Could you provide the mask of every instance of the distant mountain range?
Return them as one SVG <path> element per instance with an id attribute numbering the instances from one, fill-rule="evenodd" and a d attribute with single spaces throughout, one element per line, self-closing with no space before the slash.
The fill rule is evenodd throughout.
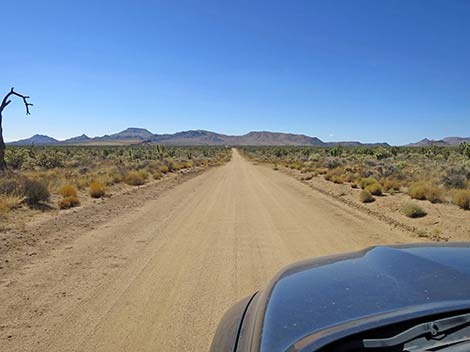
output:
<path id="1" fill-rule="evenodd" d="M 120 132 L 99 137 L 90 137 L 84 134 L 79 136 L 64 140 L 58 140 L 48 136 L 38 134 L 26 139 L 8 143 L 8 145 L 39 145 L 120 145 L 143 144 L 188 145 L 240 145 L 267 146 L 274 145 L 285 146 L 289 145 L 296 146 L 316 146 L 325 147 L 338 145 L 355 147 L 364 146 L 390 146 L 386 143 L 363 143 L 356 141 L 325 142 L 316 137 L 312 137 L 301 134 L 297 134 L 262 131 L 254 131 L 240 136 L 228 135 L 202 130 L 194 130 L 179 132 L 172 134 L 154 134 L 146 129 L 138 128 L 128 128 Z M 470 142 L 470 137 L 466 138 L 462 137 L 447 137 L 440 140 L 436 140 L 424 139 L 418 142 L 409 144 L 407 146 L 417 147 L 435 145 L 444 145 L 448 146 L 457 145 L 463 142 Z"/>
<path id="2" fill-rule="evenodd" d="M 30 138 L 8 143 L 8 145 L 26 146 L 31 145 L 115 145 L 148 144 L 183 145 L 240 145 L 267 146 L 274 145 L 285 146 L 289 145 L 296 146 L 319 146 L 324 147 L 337 145 L 348 146 L 388 146 L 388 143 L 361 143 L 356 141 L 324 142 L 318 138 L 299 134 L 283 133 L 263 131 L 252 132 L 239 136 L 221 134 L 209 131 L 201 130 L 194 130 L 179 132 L 172 134 L 154 134 L 146 129 L 138 128 L 127 128 L 127 129 L 114 134 L 91 138 L 84 134 L 80 136 L 60 141 L 51 137 L 43 135 L 35 135 Z"/>
<path id="3" fill-rule="evenodd" d="M 432 140 L 425 138 L 415 143 L 411 143 L 406 146 L 415 147 L 422 147 L 435 145 L 440 146 L 456 146 L 464 142 L 469 143 L 470 143 L 470 137 L 448 137 L 438 140 Z"/>

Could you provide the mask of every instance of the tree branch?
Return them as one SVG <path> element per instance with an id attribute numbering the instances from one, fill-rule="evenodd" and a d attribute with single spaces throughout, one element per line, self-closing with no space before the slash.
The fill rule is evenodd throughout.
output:
<path id="1" fill-rule="evenodd" d="M 29 107 L 34 105 L 30 103 L 28 103 L 29 96 L 18 93 L 14 91 L 14 88 L 12 88 L 5 98 L 6 98 L 11 95 L 15 95 L 20 98 L 23 99 L 23 102 L 26 109 L 26 115 L 31 115 L 31 113 L 29 111 Z M 2 107 L 4 108 L 11 102 L 9 101 L 5 103 L 5 105 L 4 106 L 2 102 Z"/>

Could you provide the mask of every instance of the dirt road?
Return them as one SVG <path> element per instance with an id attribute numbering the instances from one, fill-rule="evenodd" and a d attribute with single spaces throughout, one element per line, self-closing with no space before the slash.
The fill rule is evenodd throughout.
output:
<path id="1" fill-rule="evenodd" d="M 368 245 L 413 241 L 411 236 L 332 200 L 290 177 L 266 167 L 253 165 L 234 151 L 232 162 L 211 170 L 188 181 L 120 217 L 92 229 L 75 229 L 83 232 L 72 241 L 56 248 L 47 256 L 36 259 L 13 275 L 2 278 L 0 285 L 0 347 L 4 351 L 207 351 L 215 328 L 224 311 L 233 303 L 261 288 L 282 266 L 301 259 L 359 249 Z"/>

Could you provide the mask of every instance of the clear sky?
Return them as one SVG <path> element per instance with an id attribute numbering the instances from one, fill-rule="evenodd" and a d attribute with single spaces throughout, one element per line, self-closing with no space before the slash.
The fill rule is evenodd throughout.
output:
<path id="1" fill-rule="evenodd" d="M 0 91 L 6 93 L 11 85 L 20 92 L 31 95 L 32 115 L 26 118 L 20 101 L 10 105 L 4 113 L 4 133 L 7 141 L 28 137 L 36 133 L 65 138 L 85 133 L 91 136 L 113 133 L 128 127 L 144 127 L 155 133 L 166 133 L 192 129 L 203 129 L 230 134 L 242 134 L 252 130 L 267 130 L 309 134 L 327 141 L 338 140 L 384 141 L 400 144 L 421 139 L 470 135 L 470 0 L 421 0 L 383 1 L 375 0 L 323 1 L 307 0 L 263 1 L 249 0 L 85 1 L 23 0 L 2 2 L 1 9 Z"/>

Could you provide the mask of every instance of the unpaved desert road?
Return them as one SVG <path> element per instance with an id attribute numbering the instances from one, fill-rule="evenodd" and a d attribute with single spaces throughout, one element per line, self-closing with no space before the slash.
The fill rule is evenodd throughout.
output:
<path id="1" fill-rule="evenodd" d="M 234 151 L 232 161 L 191 179 L 120 218 L 115 219 L 92 230 L 85 230 L 70 243 L 54 250 L 47 256 L 22 269 L 15 280 L 3 280 L 0 286 L 0 351 L 207 351 L 217 324 L 224 312 L 231 304 L 263 287 L 278 270 L 289 263 L 306 258 L 359 249 L 370 245 L 414 241 L 412 237 L 370 217 L 345 207 L 292 178 L 267 167 L 254 165 Z"/>

